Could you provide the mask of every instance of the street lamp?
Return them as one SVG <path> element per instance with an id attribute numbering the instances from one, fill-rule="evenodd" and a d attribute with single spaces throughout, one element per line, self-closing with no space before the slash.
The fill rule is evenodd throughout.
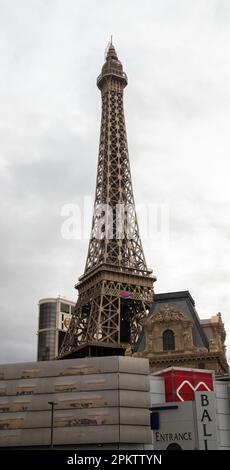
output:
<path id="1" fill-rule="evenodd" d="M 52 401 L 51 401 L 47 403 L 51 405 L 51 438 L 50 445 L 52 449 L 53 447 L 53 437 L 54 421 L 54 406 L 58 404 Z"/>

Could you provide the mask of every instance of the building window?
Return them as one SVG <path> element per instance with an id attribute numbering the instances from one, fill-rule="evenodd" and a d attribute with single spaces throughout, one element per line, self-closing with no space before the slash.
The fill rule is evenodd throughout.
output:
<path id="1" fill-rule="evenodd" d="M 59 329 L 58 334 L 58 351 L 59 351 L 62 344 L 65 336 L 65 332 L 64 331 L 60 331 Z"/>
<path id="2" fill-rule="evenodd" d="M 171 330 L 165 330 L 163 333 L 163 349 L 164 351 L 175 350 L 175 336 L 173 331 Z"/>
<path id="3" fill-rule="evenodd" d="M 39 318 L 39 329 L 51 328 L 55 328 L 56 324 L 56 303 L 44 303 L 40 305 Z"/>
<path id="4" fill-rule="evenodd" d="M 198 368 L 201 369 L 205 369 L 205 363 L 203 362 L 199 362 L 198 364 Z"/>
<path id="5" fill-rule="evenodd" d="M 41 361 L 53 359 L 55 356 L 55 331 L 43 331 L 39 333 L 38 338 L 38 361 Z"/>
<path id="6" fill-rule="evenodd" d="M 171 445 L 170 443 L 166 449 L 167 450 L 174 450 L 179 451 L 177 450 L 182 450 L 181 446 L 179 444 L 175 443 L 171 443 Z"/>
<path id="7" fill-rule="evenodd" d="M 68 313 L 69 313 L 70 306 L 68 305 L 70 304 L 62 303 L 61 304 L 61 312 Z"/>

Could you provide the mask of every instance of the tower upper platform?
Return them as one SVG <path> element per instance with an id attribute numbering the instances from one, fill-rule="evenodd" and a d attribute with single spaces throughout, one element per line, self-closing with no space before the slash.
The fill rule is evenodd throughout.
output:
<path id="1" fill-rule="evenodd" d="M 108 49 L 107 48 L 106 60 L 102 68 L 101 74 L 98 76 L 97 81 L 97 85 L 99 89 L 102 89 L 103 85 L 106 81 L 107 79 L 112 77 L 117 79 L 122 82 L 124 88 L 127 85 L 128 81 L 127 76 L 125 72 L 123 72 L 123 67 L 121 62 L 119 61 L 115 48 L 112 43 L 110 43 Z"/>

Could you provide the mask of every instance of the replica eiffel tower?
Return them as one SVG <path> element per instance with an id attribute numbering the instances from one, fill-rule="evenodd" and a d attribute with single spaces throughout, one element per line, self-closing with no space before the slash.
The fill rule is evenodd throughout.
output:
<path id="1" fill-rule="evenodd" d="M 79 279 L 79 283 L 75 286 L 79 294 L 74 313 L 72 319 L 61 348 L 59 358 L 82 357 L 90 355 L 101 355 L 124 354 L 126 349 L 132 350 L 138 340 L 143 320 L 148 313 L 150 305 L 153 300 L 153 283 L 156 279 L 147 268 L 140 237 L 134 202 L 130 169 L 123 105 L 123 90 L 128 82 L 121 63 L 118 59 L 112 40 L 107 49 L 106 60 L 101 72 L 97 80 L 97 86 L 101 90 L 102 100 L 102 112 L 95 202 L 91 236 L 84 274 Z"/>

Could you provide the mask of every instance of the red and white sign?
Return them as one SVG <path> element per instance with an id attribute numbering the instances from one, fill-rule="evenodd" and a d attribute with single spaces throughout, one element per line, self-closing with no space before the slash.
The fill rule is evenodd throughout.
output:
<path id="1" fill-rule="evenodd" d="M 213 391 L 213 372 L 198 369 L 194 369 L 172 368 L 174 367 L 164 370 L 157 374 L 164 377 L 165 383 L 165 388 L 166 402 L 185 401 L 195 401 L 195 391 Z"/>

